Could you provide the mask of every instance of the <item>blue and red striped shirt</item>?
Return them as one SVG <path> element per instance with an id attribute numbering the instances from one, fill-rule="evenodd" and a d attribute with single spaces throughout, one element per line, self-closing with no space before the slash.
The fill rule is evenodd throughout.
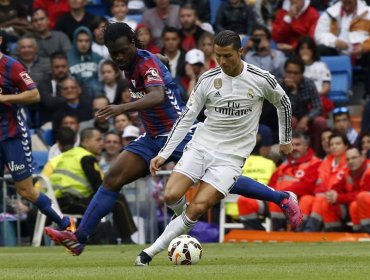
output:
<path id="1" fill-rule="evenodd" d="M 140 116 L 142 120 L 147 134 L 151 136 L 166 135 L 171 129 L 176 120 L 183 110 L 185 105 L 181 98 L 180 93 L 169 71 L 160 60 L 158 57 L 145 50 L 137 49 L 135 62 L 133 64 L 130 71 L 125 71 L 126 79 L 129 81 L 131 96 L 133 100 L 141 99 L 146 93 L 146 88 L 153 86 L 164 86 L 165 101 L 162 104 L 150 109 L 139 111 Z"/>
<path id="2" fill-rule="evenodd" d="M 36 84 L 29 75 L 24 67 L 21 63 L 9 56 L 3 54 L 0 60 L 0 94 L 6 95 L 9 94 L 16 94 L 36 88 Z M 0 103 L 0 142 L 9 138 L 19 137 L 21 133 L 19 122 L 25 123 L 18 104 Z"/>

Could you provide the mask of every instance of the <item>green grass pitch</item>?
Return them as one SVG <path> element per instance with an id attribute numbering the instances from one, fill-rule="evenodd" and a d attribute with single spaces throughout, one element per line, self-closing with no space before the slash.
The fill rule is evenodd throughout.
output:
<path id="1" fill-rule="evenodd" d="M 136 256 L 144 247 L 139 245 L 101 246 L 88 246 L 80 257 L 69 256 L 61 246 L 33 248 L 29 247 L 0 248 L 0 279 L 8 280 L 21 279 L 66 279 L 70 280 L 89 279 L 118 279 L 123 280 L 140 279 L 161 280 L 170 279 L 213 280 L 220 279 L 224 280 L 231 279 L 235 280 L 254 279 L 313 279 L 318 280 L 336 279 L 370 279 L 370 243 L 247 243 L 225 244 L 203 244 L 203 258 L 198 264 L 191 266 L 175 266 L 170 263 L 165 253 L 159 254 L 151 263 L 150 267 L 134 267 L 133 263 Z"/>

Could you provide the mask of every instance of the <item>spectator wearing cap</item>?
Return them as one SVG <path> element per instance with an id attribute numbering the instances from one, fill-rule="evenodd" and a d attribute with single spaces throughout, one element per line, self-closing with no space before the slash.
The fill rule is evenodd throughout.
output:
<path id="1" fill-rule="evenodd" d="M 205 58 L 204 54 L 201 50 L 197 49 L 192 49 L 186 53 L 185 58 L 186 63 L 187 63 L 185 67 L 186 74 L 189 80 L 189 82 L 187 86 L 187 96 L 190 96 L 191 93 L 200 76 L 205 72 L 204 64 L 205 62 Z"/>
<path id="2" fill-rule="evenodd" d="M 126 146 L 132 141 L 139 137 L 140 133 L 140 129 L 137 127 L 133 125 L 128 125 L 124 130 L 122 136 L 122 143 L 124 147 Z"/>
<path id="3" fill-rule="evenodd" d="M 333 122 L 334 130 L 338 131 L 338 132 L 346 135 L 349 141 L 352 146 L 356 144 L 358 141 L 359 135 L 357 131 L 352 127 L 350 113 L 348 107 L 338 107 L 333 110 Z"/>

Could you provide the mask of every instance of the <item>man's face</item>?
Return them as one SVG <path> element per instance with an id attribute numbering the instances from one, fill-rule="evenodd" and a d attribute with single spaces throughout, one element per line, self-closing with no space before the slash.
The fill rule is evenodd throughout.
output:
<path id="1" fill-rule="evenodd" d="M 342 6 L 345 12 L 348 13 L 353 13 L 357 5 L 357 0 L 342 0 Z"/>
<path id="2" fill-rule="evenodd" d="M 122 148 L 121 137 L 117 136 L 119 135 L 112 134 L 108 134 L 105 138 L 104 143 L 104 148 L 107 154 L 111 156 L 117 155 L 121 150 Z"/>
<path id="3" fill-rule="evenodd" d="M 329 141 L 329 146 L 331 155 L 335 156 L 339 156 L 343 154 L 346 150 L 348 148 L 344 143 L 341 137 L 332 137 Z"/>
<path id="4" fill-rule="evenodd" d="M 42 33 L 48 30 L 49 28 L 49 20 L 44 11 L 40 10 L 37 10 L 39 11 L 35 12 L 32 18 L 32 24 L 35 31 L 39 33 Z"/>
<path id="5" fill-rule="evenodd" d="M 330 152 L 329 143 L 329 139 L 332 134 L 332 132 L 330 131 L 324 131 L 321 136 L 321 144 L 323 149 L 326 154 L 329 154 Z"/>
<path id="6" fill-rule="evenodd" d="M 352 171 L 358 171 L 364 161 L 364 158 L 357 149 L 352 148 L 348 150 L 347 149 L 346 155 L 347 167 Z"/>
<path id="7" fill-rule="evenodd" d="M 173 52 L 179 49 L 180 43 L 180 38 L 177 33 L 173 32 L 166 32 L 163 37 L 163 45 L 165 50 L 169 52 Z"/>
<path id="8" fill-rule="evenodd" d="M 71 128 L 76 134 L 79 130 L 79 125 L 78 121 L 74 118 L 69 116 L 65 116 L 67 117 L 64 117 L 61 123 L 61 127 L 67 127 Z"/>
<path id="9" fill-rule="evenodd" d="M 111 42 L 107 42 L 106 46 L 107 46 L 108 50 L 113 61 L 117 64 L 120 69 L 120 70 L 124 70 L 128 71 L 131 67 L 131 63 L 132 63 L 136 54 L 136 48 L 134 42 L 129 42 L 129 40 L 125 37 L 121 37 L 116 40 L 117 41 Z"/>
<path id="10" fill-rule="evenodd" d="M 73 103 L 77 101 L 78 101 L 79 97 L 81 93 L 81 89 L 77 83 L 73 80 L 68 79 L 64 81 L 63 82 L 61 86 L 61 95 L 65 98 L 67 102 Z"/>
<path id="11" fill-rule="evenodd" d="M 290 155 L 292 158 L 297 159 L 298 159 L 302 157 L 307 154 L 308 148 L 308 147 L 305 141 L 301 138 L 292 138 L 292 141 L 291 141 L 293 149 L 291 154 Z"/>
<path id="12" fill-rule="evenodd" d="M 230 76 L 234 76 L 238 75 L 239 68 L 241 61 L 241 55 L 243 50 L 241 47 L 239 50 L 235 50 L 232 44 L 225 47 L 220 47 L 222 46 L 215 45 L 215 49 L 216 59 L 217 61 L 224 73 Z"/>
<path id="13" fill-rule="evenodd" d="M 24 38 L 18 41 L 18 49 L 19 55 L 21 59 L 27 62 L 30 62 L 34 60 L 36 56 L 36 45 L 34 40 L 29 38 Z"/>
<path id="14" fill-rule="evenodd" d="M 87 1 L 88 0 L 69 0 L 69 5 L 72 10 L 75 9 L 80 9 L 84 7 Z"/>
<path id="15" fill-rule="evenodd" d="M 181 25 L 184 30 L 189 30 L 193 29 L 196 25 L 196 23 L 197 17 L 195 12 L 193 9 L 185 8 L 181 8 L 180 11 L 180 21 Z"/>
<path id="16" fill-rule="evenodd" d="M 85 33 L 78 33 L 76 41 L 77 39 L 76 45 L 79 52 L 83 54 L 87 53 L 90 49 L 91 45 L 91 43 L 89 35 Z"/>
<path id="17" fill-rule="evenodd" d="M 285 78 L 289 79 L 294 83 L 297 85 L 299 84 L 303 77 L 303 73 L 302 73 L 299 65 L 290 63 L 286 66 L 285 73 Z"/>
<path id="18" fill-rule="evenodd" d="M 61 81 L 68 77 L 69 70 L 68 67 L 68 63 L 66 59 L 62 58 L 55 58 L 57 59 L 53 59 L 51 65 L 51 69 L 52 75 L 56 80 Z"/>
<path id="19" fill-rule="evenodd" d="M 334 129 L 340 132 L 341 133 L 346 134 L 350 126 L 350 120 L 347 114 L 342 114 L 334 116 Z"/>
<path id="20" fill-rule="evenodd" d="M 91 137 L 87 139 L 86 138 L 82 144 L 87 150 L 95 155 L 100 155 L 102 151 L 103 147 L 103 140 L 102 135 L 100 131 L 94 129 Z"/>

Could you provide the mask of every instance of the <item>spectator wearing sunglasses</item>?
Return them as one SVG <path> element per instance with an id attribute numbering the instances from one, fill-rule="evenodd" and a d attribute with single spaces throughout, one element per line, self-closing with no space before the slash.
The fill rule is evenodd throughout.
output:
<path id="1" fill-rule="evenodd" d="M 334 130 L 338 131 L 338 132 L 346 135 L 351 145 L 354 146 L 358 141 L 359 135 L 357 131 L 352 127 L 351 123 L 351 119 L 349 109 L 346 107 L 338 107 L 333 110 L 333 120 Z"/>

